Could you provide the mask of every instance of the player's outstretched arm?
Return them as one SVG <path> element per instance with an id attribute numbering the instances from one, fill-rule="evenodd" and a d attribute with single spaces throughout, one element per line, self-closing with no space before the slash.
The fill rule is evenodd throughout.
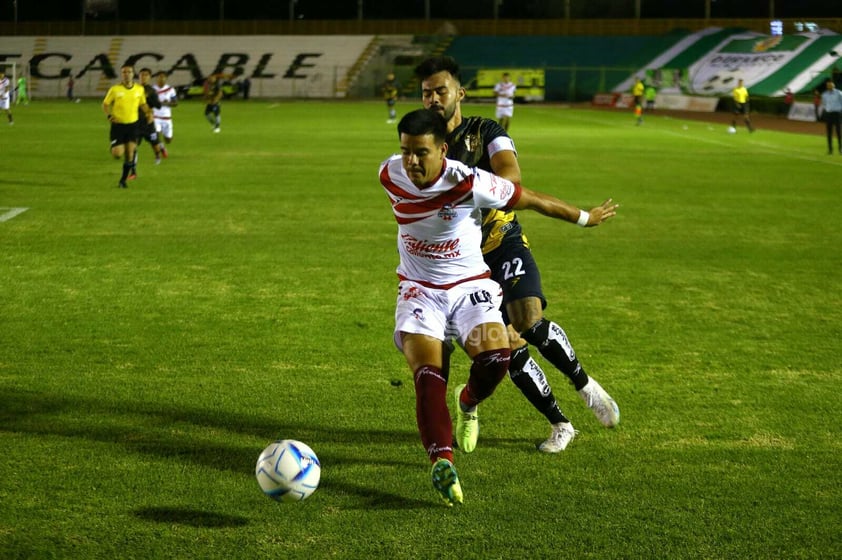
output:
<path id="1" fill-rule="evenodd" d="M 523 188 L 521 196 L 514 208 L 516 210 L 526 209 L 533 210 L 549 217 L 560 219 L 586 227 L 594 227 L 615 216 L 618 205 L 609 198 L 600 205 L 585 211 L 562 200 L 547 194 Z"/>

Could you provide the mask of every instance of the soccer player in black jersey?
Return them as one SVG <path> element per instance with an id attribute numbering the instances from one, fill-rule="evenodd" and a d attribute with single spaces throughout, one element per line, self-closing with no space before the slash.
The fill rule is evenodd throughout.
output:
<path id="1" fill-rule="evenodd" d="M 155 165 L 159 164 L 161 160 L 161 146 L 158 137 L 153 115 L 153 120 L 149 122 L 144 114 L 139 114 L 138 125 L 137 131 L 138 135 L 137 146 L 139 147 L 145 138 L 152 148 L 155 158 Z M 156 91 L 151 83 L 151 69 L 147 68 L 142 68 L 139 72 L 139 80 L 144 90 L 149 109 L 158 109 L 162 106 Z M 134 154 L 132 170 L 128 178 L 135 178 L 137 175 L 137 170 L 138 150 L 136 149 Z"/>
<path id="2" fill-rule="evenodd" d="M 535 346 L 544 357 L 569 378 L 574 387 L 604 426 L 613 428 L 619 421 L 619 409 L 613 398 L 592 378 L 584 371 L 563 329 L 556 323 L 545 318 L 543 312 L 547 303 L 542 291 L 539 271 L 514 212 L 484 211 L 483 216 L 483 254 L 495 280 L 502 286 L 504 294 L 503 314 L 508 327 L 512 351 L 509 372 L 511 379 L 532 405 L 548 419 L 552 426 L 551 436 L 537 447 L 541 452 L 554 453 L 564 450 L 576 434 L 570 422 L 560 410 L 549 383 L 537 362 L 529 355 L 528 344 Z M 494 173 L 516 183 L 522 181 L 513 141 L 497 122 L 481 117 L 462 117 L 461 102 L 464 96 L 458 63 L 450 56 L 429 58 L 416 67 L 415 73 L 421 82 L 423 103 L 426 108 L 439 112 L 447 122 L 447 157 Z M 588 215 L 583 212 L 581 225 L 587 225 Z"/>

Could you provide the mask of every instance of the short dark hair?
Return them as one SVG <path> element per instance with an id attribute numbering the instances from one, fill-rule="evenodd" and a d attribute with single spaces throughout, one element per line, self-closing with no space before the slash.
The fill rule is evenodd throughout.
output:
<path id="1" fill-rule="evenodd" d="M 146 72 L 150 74 L 151 76 L 151 69 L 147 67 L 144 67 L 140 69 L 139 73 Z"/>
<path id="2" fill-rule="evenodd" d="M 452 75 L 457 82 L 461 83 L 461 77 L 459 65 L 453 57 L 447 56 L 438 56 L 426 59 L 415 68 L 414 73 L 422 81 L 439 72 L 446 71 Z"/>
<path id="3" fill-rule="evenodd" d="M 446 140 L 447 130 L 447 125 L 445 120 L 438 112 L 427 109 L 417 109 L 403 116 L 397 126 L 398 134 L 405 134 L 413 136 L 419 136 L 431 134 L 437 144 L 441 144 Z"/>
<path id="4" fill-rule="evenodd" d="M 154 74 L 156 75 L 154 76 L 162 75 L 166 76 L 168 75 L 166 71 L 160 70 Z"/>

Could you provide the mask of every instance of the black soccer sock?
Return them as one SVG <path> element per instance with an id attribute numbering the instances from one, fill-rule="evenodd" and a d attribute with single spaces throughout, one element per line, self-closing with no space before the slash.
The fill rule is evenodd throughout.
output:
<path id="1" fill-rule="evenodd" d="M 130 171 L 132 168 L 132 163 L 130 162 L 124 162 L 120 182 L 125 182 L 128 176 Z"/>
<path id="2" fill-rule="evenodd" d="M 588 377 L 578 360 L 564 330 L 558 324 L 543 318 L 520 335 L 538 349 L 542 356 L 549 361 L 569 378 L 577 391 L 582 389 L 588 382 Z"/>
<path id="3" fill-rule="evenodd" d="M 550 386 L 542 370 L 529 354 L 528 346 L 524 346 L 513 351 L 509 367 L 509 375 L 515 385 L 533 406 L 538 411 L 552 424 L 569 421 L 562 413 L 553 394 Z"/>

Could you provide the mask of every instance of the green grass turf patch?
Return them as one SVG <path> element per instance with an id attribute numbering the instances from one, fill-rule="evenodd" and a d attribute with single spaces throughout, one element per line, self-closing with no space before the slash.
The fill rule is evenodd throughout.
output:
<path id="1" fill-rule="evenodd" d="M 724 126 L 652 116 L 639 128 L 630 114 L 519 105 L 512 126 L 526 185 L 588 208 L 611 196 L 622 205 L 616 220 L 589 231 L 523 211 L 520 216 L 541 269 L 550 318 L 564 326 L 585 367 L 618 401 L 623 417 L 617 430 L 604 430 L 559 373 L 544 362 L 559 403 L 581 433 L 564 453 L 547 457 L 534 450 L 550 429 L 507 380 L 481 409 L 482 434 L 476 453 L 456 455 L 466 499 L 463 508 L 445 509 L 431 488 L 428 463 L 416 432 L 411 375 L 391 341 L 396 280 L 395 225 L 377 177 L 378 164 L 399 148 L 382 103 L 303 102 L 226 102 L 221 134 L 212 134 L 197 101 L 177 107 L 171 157 L 155 167 L 148 145 L 141 146 L 140 177 L 125 190 L 116 188 L 121 166 L 108 155 L 108 126 L 95 99 L 76 104 L 38 101 L 15 110 L 15 126 L 0 125 L 0 216 L 28 209 L 0 223 L 0 558 L 234 558 L 273 555 L 291 558 L 827 558 L 839 555 L 842 520 L 839 341 L 842 336 L 840 233 L 836 212 L 842 157 L 825 155 L 821 137 L 770 132 L 727 135 Z M 275 438 L 296 438 L 311 445 L 322 461 L 322 487 L 303 504 L 277 504 L 261 495 L 252 473 L 262 447 Z M 457 354 L 452 381 L 466 379 L 469 361 Z M 466 105 L 465 113 L 492 115 L 489 105 Z"/>

